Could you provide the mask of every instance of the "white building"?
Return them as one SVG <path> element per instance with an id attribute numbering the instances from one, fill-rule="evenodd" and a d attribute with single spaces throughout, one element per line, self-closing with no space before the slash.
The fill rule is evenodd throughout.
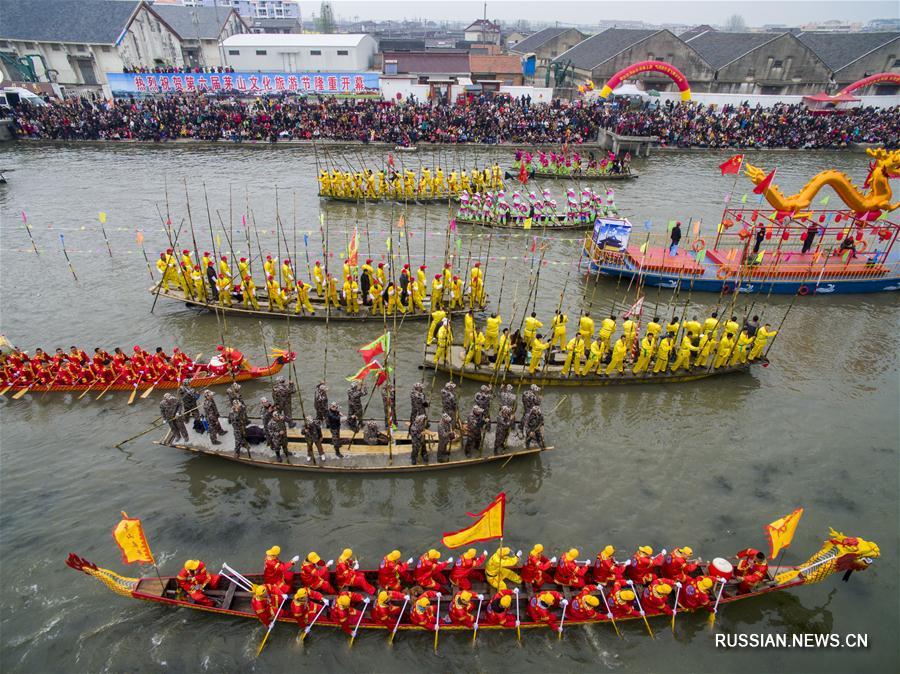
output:
<path id="1" fill-rule="evenodd" d="M 226 63 L 237 71 L 284 72 L 365 72 L 372 67 L 378 44 L 373 38 L 364 34 L 243 34 L 229 37 L 222 42 Z"/>
<path id="2" fill-rule="evenodd" d="M 495 44 L 499 45 L 501 41 L 501 28 L 497 23 L 484 19 L 478 19 L 464 29 L 464 39 L 469 42 L 487 44 Z"/>

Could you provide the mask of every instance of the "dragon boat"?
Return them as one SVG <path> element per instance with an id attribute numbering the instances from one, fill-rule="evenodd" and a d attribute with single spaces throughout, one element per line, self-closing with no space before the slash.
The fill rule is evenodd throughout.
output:
<path id="1" fill-rule="evenodd" d="M 538 368 L 531 374 L 527 365 L 510 364 L 507 368 L 496 370 L 493 363 L 487 362 L 478 367 L 472 363 L 464 364 L 465 352 L 461 345 L 453 345 L 450 350 L 449 362 L 434 363 L 436 345 L 426 346 L 422 369 L 429 369 L 455 377 L 486 383 L 534 384 L 540 386 L 570 386 L 574 387 L 597 386 L 622 386 L 626 385 L 682 383 L 732 374 L 747 374 L 756 366 L 768 367 L 769 362 L 765 357 L 747 363 L 725 366 L 718 368 L 694 366 L 674 372 L 668 371 L 655 374 L 651 372 L 634 375 L 631 370 L 632 366 L 626 366 L 624 373 L 608 375 L 592 373 L 585 375 L 563 373 L 563 362 L 556 358 L 559 352 L 554 352 L 549 363 Z"/>
<path id="2" fill-rule="evenodd" d="M 394 318 L 392 313 L 373 312 L 370 307 L 360 304 L 359 313 L 349 313 L 344 306 L 327 308 L 323 299 L 310 297 L 310 303 L 315 312 L 311 314 L 306 311 L 298 314 L 291 308 L 283 310 L 276 306 L 270 307 L 267 294 L 258 290 L 256 296 L 260 309 L 254 308 L 233 297 L 230 305 L 212 301 L 208 302 L 185 294 L 182 290 L 159 290 L 155 284 L 148 290 L 151 294 L 165 300 L 181 302 L 189 306 L 214 312 L 231 315 L 252 317 L 285 318 L 294 321 L 340 321 L 344 322 L 375 321 L 383 321 L 385 317 Z M 430 297 L 423 300 L 424 310 L 397 312 L 397 317 L 401 320 L 427 320 L 431 317 Z M 471 304 L 468 291 L 462 299 L 466 308 Z M 479 312 L 483 311 L 486 304 L 475 308 Z M 457 313 L 462 314 L 466 311 L 459 309 Z M 485 293 L 485 304 L 489 296 Z M 294 297 L 289 302 L 294 303 Z"/>
<path id="3" fill-rule="evenodd" d="M 358 204 L 394 203 L 399 204 L 432 204 L 443 203 L 445 204 L 449 201 L 459 201 L 459 194 L 448 193 L 437 196 L 430 196 L 417 194 L 410 197 L 404 196 L 382 195 L 372 197 L 363 195 L 355 196 L 335 195 L 319 192 L 318 195 L 320 199 L 338 202 Z"/>
<path id="4" fill-rule="evenodd" d="M 900 151 L 870 150 L 871 162 L 866 193 L 855 186 L 847 175 L 831 169 L 815 175 L 797 195 L 785 196 L 762 168 L 743 163 L 744 170 L 754 184 L 764 187 L 768 207 L 726 207 L 709 247 L 700 230 L 700 223 L 689 223 L 677 254 L 670 255 L 667 241 L 662 245 L 651 245 L 651 241 L 634 242 L 629 220 L 600 219 L 584 242 L 584 263 L 589 272 L 628 281 L 633 279 L 647 286 L 690 289 L 702 292 L 807 295 L 900 291 L 900 248 L 896 245 L 900 231 L 900 221 L 892 214 L 900 205 L 893 202 L 889 178 L 900 176 Z M 844 208 L 829 210 L 811 208 L 813 200 L 824 186 L 831 186 L 844 203 Z M 828 197 L 819 200 L 819 206 L 827 205 Z"/>
<path id="5" fill-rule="evenodd" d="M 515 215 L 509 213 L 504 216 L 472 217 L 460 214 L 456 215 L 456 222 L 460 224 L 473 225 L 492 228 L 519 229 L 533 229 L 543 231 L 555 231 L 559 230 L 570 231 L 593 230 L 595 218 L 579 215 L 571 217 L 565 214 L 557 214 L 535 218 L 531 218 L 524 215 Z"/>
<path id="6" fill-rule="evenodd" d="M 470 195 L 464 192 L 460 196 L 460 205 L 455 216 L 455 222 L 480 226 L 515 229 L 566 230 L 580 230 L 593 229 L 598 217 L 615 216 L 619 213 L 614 200 L 614 191 L 610 189 L 603 195 L 589 188 L 582 189 L 579 195 L 572 187 L 566 191 L 566 201 L 564 206 L 558 207 L 549 190 L 542 190 L 540 194 L 533 191 L 528 193 L 513 190 L 508 201 L 504 191 Z"/>
<path id="7" fill-rule="evenodd" d="M 189 423 L 189 441 L 168 444 L 166 436 L 155 444 L 171 446 L 195 454 L 259 468 L 308 473 L 355 474 L 404 474 L 452 469 L 499 462 L 503 465 L 515 458 L 534 457 L 555 448 L 550 445 L 542 449 L 526 447 L 520 439 L 511 435 L 507 449 L 494 455 L 490 449 L 466 457 L 458 438 L 451 443 L 449 457 L 443 462 L 436 461 L 437 433 L 425 430 L 425 436 L 429 459 L 427 463 L 410 464 L 411 442 L 407 429 L 395 429 L 389 437 L 383 430 L 376 444 L 367 444 L 361 432 L 355 433 L 346 428 L 341 430 L 341 448 L 344 458 L 336 458 L 331 451 L 331 433 L 326 427 L 322 427 L 323 437 L 322 444 L 329 453 L 327 459 L 316 458 L 308 463 L 306 442 L 301 427 L 287 429 L 288 448 L 291 453 L 282 463 L 278 461 L 274 453 L 263 442 L 237 455 L 232 450 L 230 441 L 232 429 L 224 417 L 219 421 L 229 433 L 221 445 L 211 445 L 208 435 L 196 433 Z M 488 448 L 493 446 L 493 435 L 488 432 L 482 446 Z"/>
<path id="8" fill-rule="evenodd" d="M 527 175 L 531 179 L 558 180 L 566 180 L 578 182 L 587 181 L 596 181 L 600 182 L 613 181 L 624 181 L 637 179 L 640 175 L 630 169 L 626 172 L 616 173 L 588 170 L 584 171 L 558 172 L 550 168 L 537 167 L 526 170 Z M 515 167 L 510 171 L 505 172 L 505 179 L 517 179 L 520 175 L 520 167 Z"/>
<path id="9" fill-rule="evenodd" d="M 801 564 L 770 567 L 766 579 L 750 592 L 740 592 L 737 580 L 732 577 L 734 564 L 724 557 L 705 562 L 698 560 L 699 566 L 696 572 L 717 579 L 708 595 L 709 606 L 692 610 L 679 602 L 677 615 L 696 611 L 717 612 L 725 605 L 802 586 L 819 583 L 840 572 L 846 581 L 854 571 L 864 571 L 881 555 L 877 544 L 860 538 L 847 536 L 832 529 L 828 538 L 818 551 Z M 180 588 L 175 577 L 127 577 L 96 565 L 72 553 L 65 561 L 68 566 L 96 579 L 120 596 L 180 608 L 193 609 L 229 617 L 258 620 L 251 605 L 251 594 L 232 580 L 233 572 L 223 577 L 219 589 L 204 592 L 215 605 L 203 607 L 189 599 Z M 601 601 L 596 617 L 588 620 L 573 620 L 563 614 L 566 607 L 554 609 L 560 637 L 566 627 L 612 622 L 617 631 L 616 623 L 665 617 L 667 621 L 672 620 L 663 610 L 647 608 L 643 617 L 635 600 L 632 613 L 618 617 L 606 612 Z M 410 601 L 403 605 L 397 622 L 386 625 L 371 619 L 371 613 L 363 610 L 358 629 L 396 631 L 427 631 L 409 619 Z M 548 628 L 548 623 L 533 621 L 526 608 L 535 598 L 534 591 L 529 584 L 514 596 L 509 612 L 517 617 L 520 629 Z M 471 628 L 449 622 L 447 616 L 449 596 L 438 605 L 439 631 L 472 633 L 474 629 L 516 631 L 516 624 L 494 625 L 479 623 Z M 477 572 L 472 588 L 473 596 L 483 595 L 486 603 L 494 592 L 479 576 L 484 575 Z M 322 612 L 311 628 L 339 628 L 341 624 L 331 619 L 328 610 Z M 577 592 L 566 586 L 547 583 L 540 589 L 558 591 L 569 603 Z M 377 584 L 378 570 L 362 570 L 370 584 Z M 281 612 L 273 623 L 296 624 L 293 618 Z M 262 574 L 254 572 L 243 577 L 254 584 L 262 583 Z M 411 600 L 421 594 L 421 588 L 415 586 L 408 589 Z M 547 573 L 552 579 L 556 567 L 551 567 Z M 334 605 L 334 596 L 327 596 L 330 605 Z M 608 598 L 608 586 L 602 600 Z M 636 584 L 639 599 L 641 586 Z"/>

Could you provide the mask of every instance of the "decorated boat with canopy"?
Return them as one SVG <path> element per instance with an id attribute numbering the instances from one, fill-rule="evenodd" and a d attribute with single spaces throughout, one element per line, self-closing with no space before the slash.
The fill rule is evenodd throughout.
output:
<path id="1" fill-rule="evenodd" d="M 514 171 L 505 173 L 507 179 L 525 174 L 532 178 L 574 180 L 609 181 L 637 179 L 638 174 L 632 171 L 630 165 L 631 157 L 629 152 L 620 157 L 611 152 L 601 153 L 601 157 L 594 157 L 591 151 L 586 155 L 577 151 L 569 151 L 565 148 L 560 153 L 539 151 L 535 154 L 528 151 L 517 150 L 515 154 Z"/>

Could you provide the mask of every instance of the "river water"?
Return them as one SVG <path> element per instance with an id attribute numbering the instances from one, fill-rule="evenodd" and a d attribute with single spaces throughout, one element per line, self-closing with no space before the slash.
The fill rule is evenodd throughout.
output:
<path id="1" fill-rule="evenodd" d="M 897 337 L 900 320 L 896 295 L 808 297 L 794 305 L 770 354 L 772 366 L 749 374 L 672 386 L 546 391 L 547 439 L 558 449 L 538 459 L 417 477 L 306 478 L 234 466 L 155 445 L 152 433 L 116 450 L 115 444 L 147 427 L 158 414 L 159 394 L 128 407 L 125 393 L 89 398 L 38 394 L 0 402 L 0 543 L 2 547 L 2 654 L 3 671 L 286 671 L 290 669 L 398 671 L 770 671 L 897 671 L 898 661 L 898 388 Z M 868 649 L 718 649 L 703 616 L 679 616 L 674 636 L 660 620 L 652 641 L 638 622 L 624 625 L 622 640 L 607 626 L 571 629 L 560 642 L 547 631 L 528 631 L 519 647 L 512 633 L 483 633 L 475 650 L 464 636 L 442 635 L 437 656 L 427 635 L 403 634 L 391 649 L 379 633 L 363 634 L 350 652 L 344 635 L 322 630 L 301 650 L 290 627 L 278 625 L 260 659 L 253 656 L 263 632 L 258 624 L 124 600 L 62 564 L 70 551 L 127 576 L 143 572 L 125 565 L 109 534 L 122 510 L 141 518 L 163 573 L 176 574 L 183 559 L 200 556 L 214 570 L 224 561 L 242 570 L 260 569 L 265 548 L 279 543 L 288 557 L 315 550 L 329 559 L 350 545 L 368 568 L 395 546 L 409 557 L 437 544 L 442 532 L 459 528 L 501 490 L 508 494 L 506 537 L 515 550 L 541 541 L 550 552 L 578 545 L 584 557 L 613 542 L 622 559 L 641 544 L 666 549 L 688 544 L 707 559 L 751 546 L 766 549 L 762 526 L 801 505 L 807 509 L 785 561 L 798 564 L 819 548 L 830 527 L 880 543 L 882 557 L 866 572 L 743 602 L 721 610 L 716 633 L 859 633 L 868 635 Z M 249 199 L 265 250 L 274 252 L 275 186 L 290 246 L 305 268 L 304 233 L 312 260 L 320 257 L 319 213 L 323 213 L 336 256 L 358 222 L 361 257 L 382 258 L 396 206 L 321 205 L 315 197 L 315 155 L 310 147 L 52 145 L 23 143 L 0 147 L 0 167 L 16 169 L 0 189 L 2 333 L 22 348 L 164 346 L 211 354 L 225 329 L 227 341 L 258 362 L 274 344 L 299 351 L 298 371 L 308 406 L 313 384 L 324 376 L 346 410 L 343 378 L 360 367 L 355 348 L 377 336 L 380 326 L 230 320 L 221 327 L 213 317 L 161 300 L 151 315 L 150 279 L 136 236 L 140 228 L 151 261 L 166 244 L 155 205 L 165 212 L 164 186 L 176 227 L 185 215 L 186 181 L 199 250 L 210 246 L 203 187 L 208 191 L 213 220 L 229 218 L 229 189 L 236 232 Z M 649 219 L 663 232 L 668 218 L 702 218 L 709 235 L 733 179 L 719 176 L 720 152 L 665 152 L 636 163 L 641 179 L 616 186 L 616 202 L 636 224 Z M 573 315 L 588 304 L 599 314 L 626 300 L 625 288 L 576 276 L 579 249 L 571 234 L 550 237 L 537 295 L 537 314 L 549 321 L 570 272 L 563 305 Z M 533 239 L 524 232 L 487 239 L 482 230 L 459 225 L 461 259 L 484 258 L 490 297 L 496 302 L 504 266 L 503 316 L 524 307 Z M 862 184 L 868 166 L 864 155 L 809 152 L 775 152 L 749 158 L 768 169 L 777 165 L 779 182 L 790 193 L 821 169 L 836 166 Z M 447 207 L 411 207 L 395 249 L 435 269 L 444 255 Z M 408 388 L 420 375 L 422 323 L 406 323 L 396 334 L 399 417 L 408 412 Z M 778 324 L 792 299 L 741 298 L 737 306 Z M 445 166 L 495 158 L 509 165 L 510 149 L 441 154 Z M 330 162 L 362 157 L 377 166 L 384 156 L 373 150 L 330 150 Z M 687 314 L 711 312 L 717 297 L 694 293 Z M 247 399 L 266 394 L 264 382 L 244 386 Z M 40 254 L 34 255 L 21 217 L 24 210 Z M 75 283 L 61 251 L 61 234 L 79 280 Z M 111 259 L 97 220 L 105 212 Z M 475 387 L 463 385 L 463 407 L 468 410 Z"/>

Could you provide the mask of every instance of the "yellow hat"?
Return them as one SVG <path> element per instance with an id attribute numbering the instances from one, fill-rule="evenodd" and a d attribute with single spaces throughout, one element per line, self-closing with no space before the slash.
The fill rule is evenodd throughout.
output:
<path id="1" fill-rule="evenodd" d="M 615 552 L 615 548 L 611 545 L 608 545 L 602 550 L 601 554 L 604 558 L 608 558 L 612 556 Z"/>
<path id="2" fill-rule="evenodd" d="M 622 600 L 627 601 L 632 601 L 635 599 L 635 595 L 633 591 L 629 590 L 623 590 L 619 592 L 619 596 Z"/>
<path id="3" fill-rule="evenodd" d="M 321 559 L 317 553 L 315 552 L 310 552 L 307 557 L 307 561 L 308 561 L 314 564 L 318 563 Z"/>
<path id="4" fill-rule="evenodd" d="M 662 583 L 657 585 L 653 588 L 653 592 L 658 595 L 669 595 L 672 591 L 672 587 L 666 583 Z"/>
<path id="5" fill-rule="evenodd" d="M 571 560 L 573 560 L 577 558 L 579 554 L 579 550 L 575 548 L 571 548 L 566 554 L 567 557 Z"/>
<path id="6" fill-rule="evenodd" d="M 539 544 L 535 544 L 532 549 L 530 553 L 530 555 L 539 555 L 543 552 L 544 548 L 543 545 Z"/>
<path id="7" fill-rule="evenodd" d="M 652 555 L 653 553 L 653 549 L 649 546 L 642 546 L 638 548 L 638 552 L 643 554 L 646 555 Z"/>
<path id="8" fill-rule="evenodd" d="M 554 599 L 553 595 L 549 592 L 545 592 L 541 594 L 540 593 L 539 598 L 542 603 L 549 605 L 553 603 Z"/>
<path id="9" fill-rule="evenodd" d="M 337 605 L 342 608 L 348 608 L 351 603 L 351 598 L 347 595 L 342 595 L 337 598 Z"/>
<path id="10" fill-rule="evenodd" d="M 347 560 L 352 557 L 352 553 L 353 554 L 351 549 L 347 548 L 348 549 L 344 549 L 339 557 L 339 561 L 343 562 Z"/>
<path id="11" fill-rule="evenodd" d="M 713 580 L 709 577 L 701 577 L 697 583 L 697 587 L 702 591 L 708 591 L 713 585 Z"/>
<path id="12" fill-rule="evenodd" d="M 259 584 L 261 585 L 253 585 L 253 594 L 257 596 L 257 597 L 261 597 L 262 595 L 266 594 L 266 589 L 265 585 Z"/>
<path id="13" fill-rule="evenodd" d="M 274 545 L 276 546 L 274 546 L 267 550 L 265 554 L 271 556 L 276 556 L 280 554 L 281 550 L 280 546 Z"/>
<path id="14" fill-rule="evenodd" d="M 294 600 L 305 600 L 308 596 L 308 590 L 305 588 L 301 588 L 297 590 L 294 596 Z"/>
<path id="15" fill-rule="evenodd" d="M 379 605 L 385 605 L 388 601 L 389 596 L 387 591 L 382 591 L 378 593 L 377 601 Z"/>
<path id="16" fill-rule="evenodd" d="M 386 557 L 387 559 L 391 561 L 395 561 L 399 560 L 401 556 L 401 552 L 398 550 L 393 550 L 393 551 L 389 553 Z"/>
<path id="17" fill-rule="evenodd" d="M 458 596 L 461 600 L 466 602 L 470 601 L 472 597 L 472 593 L 468 591 L 461 591 Z"/>
<path id="18" fill-rule="evenodd" d="M 500 606 L 505 609 L 509 608 L 511 604 L 512 600 L 511 596 L 507 595 L 500 598 Z"/>
<path id="19" fill-rule="evenodd" d="M 684 547 L 678 548 L 674 551 L 685 557 L 690 557 L 693 553 L 692 547 L 685 546 Z"/>
<path id="20" fill-rule="evenodd" d="M 417 605 L 421 607 L 427 607 L 430 603 L 429 598 L 423 595 L 416 602 Z"/>
<path id="21" fill-rule="evenodd" d="M 427 556 L 431 559 L 439 559 L 440 557 L 440 552 L 435 549 L 430 549 L 427 554 Z"/>
<path id="22" fill-rule="evenodd" d="M 190 559 L 185 562 L 184 566 L 186 570 L 193 571 L 199 569 L 199 560 Z"/>
<path id="23" fill-rule="evenodd" d="M 477 554 L 477 550 L 474 548 L 470 548 L 462 555 L 467 559 L 473 559 Z"/>
<path id="24" fill-rule="evenodd" d="M 584 603 L 594 608 L 598 606 L 600 602 L 598 598 L 592 595 L 588 595 L 584 597 Z"/>

